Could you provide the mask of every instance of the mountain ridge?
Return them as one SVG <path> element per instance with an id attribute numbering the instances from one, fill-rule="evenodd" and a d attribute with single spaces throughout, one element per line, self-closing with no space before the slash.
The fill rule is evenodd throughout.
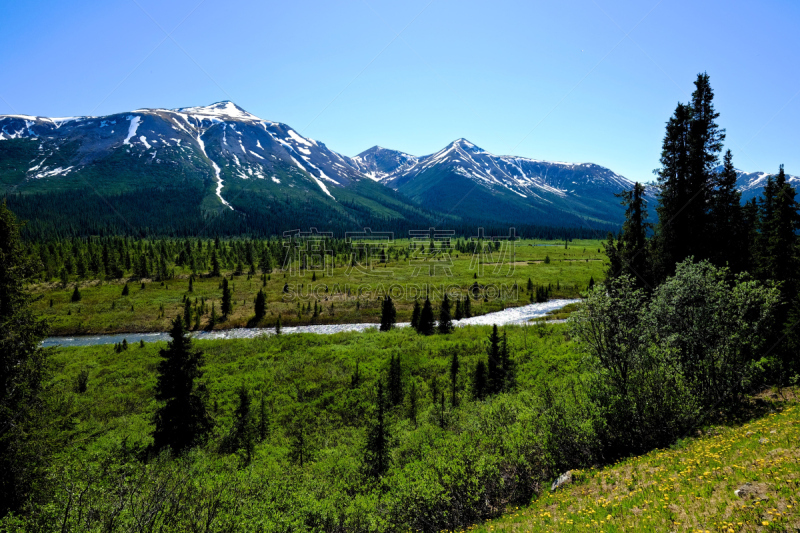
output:
<path id="1" fill-rule="evenodd" d="M 209 105 L 170 109 L 146 108 L 103 116 L 65 117 L 52 118 L 18 114 L 0 116 L 0 192 L 31 194 L 89 188 L 99 193 L 129 192 L 144 188 L 196 187 L 201 193 L 201 209 L 208 212 L 268 210 L 279 199 L 316 206 L 311 209 L 347 219 L 356 217 L 350 208 L 357 205 L 381 217 L 402 218 L 419 207 L 448 217 L 555 226 L 570 225 L 588 227 L 621 223 L 624 213 L 615 194 L 632 186 L 631 180 L 595 163 L 570 163 L 490 153 L 462 137 L 430 155 L 418 156 L 376 145 L 351 158 L 329 149 L 323 142 L 302 136 L 288 124 L 262 119 L 226 99 Z M 742 194 L 756 195 L 766 180 L 766 173 L 741 173 L 740 178 Z"/>

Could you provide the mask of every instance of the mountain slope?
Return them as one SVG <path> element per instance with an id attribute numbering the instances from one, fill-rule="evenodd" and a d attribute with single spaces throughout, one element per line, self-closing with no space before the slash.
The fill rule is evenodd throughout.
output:
<path id="1" fill-rule="evenodd" d="M 766 185 L 768 176 L 776 176 L 777 172 L 773 173 L 755 172 L 751 173 L 747 173 L 743 171 L 737 171 L 737 178 L 736 187 L 742 194 L 742 201 L 745 202 L 761 196 Z M 787 175 L 787 182 L 797 189 L 800 188 L 800 177 Z"/>
<path id="2" fill-rule="evenodd" d="M 183 224 L 209 227 L 208 214 L 229 214 L 248 219 L 244 224 L 227 217 L 227 225 L 251 224 L 258 219 L 261 229 L 302 222 L 327 227 L 357 229 L 369 220 L 404 220 L 410 223 L 422 217 L 427 225 L 434 217 L 400 194 L 364 176 L 352 162 L 319 142 L 302 136 L 287 125 L 258 118 L 230 102 L 220 102 L 209 106 L 174 109 L 143 109 L 102 117 L 47 118 L 18 115 L 0 117 L 0 193 L 28 196 L 45 194 L 56 198 L 30 198 L 26 212 L 36 212 L 35 205 L 48 205 L 52 212 L 36 215 L 66 224 L 61 213 L 72 212 L 77 198 L 86 204 L 81 208 L 97 210 L 98 204 L 83 193 L 94 193 L 128 225 L 130 217 L 121 213 L 142 212 L 145 200 L 160 209 L 172 210 L 175 197 L 196 204 L 195 221 Z M 163 229 L 163 217 L 149 218 Z M 84 226 L 92 224 L 81 216 Z"/>
<path id="3" fill-rule="evenodd" d="M 469 217 L 481 216 L 500 221 L 520 221 L 540 224 L 550 220 L 569 221 L 573 224 L 586 225 L 621 221 L 623 213 L 615 194 L 632 186 L 632 182 L 606 168 L 591 163 L 579 164 L 551 162 L 512 156 L 497 156 L 482 149 L 465 139 L 458 139 L 438 152 L 428 156 L 417 158 L 407 157 L 394 171 L 387 167 L 382 182 L 430 208 Z"/>

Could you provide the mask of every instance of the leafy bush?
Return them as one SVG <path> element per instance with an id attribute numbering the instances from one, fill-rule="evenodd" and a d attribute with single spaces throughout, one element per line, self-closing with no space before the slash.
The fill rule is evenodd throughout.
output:
<path id="1" fill-rule="evenodd" d="M 772 314 L 778 295 L 774 288 L 766 287 L 741 275 L 732 279 L 727 269 L 715 267 L 707 262 L 694 263 L 688 260 L 676 266 L 676 274 L 656 289 L 651 296 L 636 287 L 632 277 L 622 276 L 590 291 L 586 302 L 570 319 L 570 331 L 588 353 L 593 371 L 588 383 L 590 400 L 600 409 L 600 428 L 606 456 L 618 456 L 643 451 L 675 440 L 700 423 L 708 411 L 738 398 L 752 386 L 765 362 L 761 356 Z"/>

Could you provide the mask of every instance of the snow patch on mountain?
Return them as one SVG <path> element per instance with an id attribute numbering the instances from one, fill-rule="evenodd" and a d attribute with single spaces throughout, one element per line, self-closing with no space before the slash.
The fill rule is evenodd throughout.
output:
<path id="1" fill-rule="evenodd" d="M 122 144 L 128 145 L 131 138 L 135 135 L 139 125 L 141 121 L 141 117 L 137 116 L 129 116 L 125 118 L 130 121 L 130 124 L 127 136 L 124 140 Z"/>
<path id="2" fill-rule="evenodd" d="M 228 207 L 229 209 L 233 210 L 233 207 L 223 198 L 221 193 L 223 185 L 223 181 L 221 177 L 221 170 L 217 163 L 212 160 L 208 155 L 205 149 L 205 145 L 200 135 L 198 135 L 196 139 L 200 148 L 200 149 L 207 159 L 210 161 L 215 172 L 217 183 L 216 194 L 223 205 Z"/>

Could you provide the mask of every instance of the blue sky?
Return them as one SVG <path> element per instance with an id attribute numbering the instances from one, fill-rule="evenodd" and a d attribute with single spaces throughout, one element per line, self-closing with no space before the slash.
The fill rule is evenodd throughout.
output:
<path id="1" fill-rule="evenodd" d="M 4 2 L 0 22 L 0 114 L 19 113 L 47 116 L 101 115 L 145 107 L 185 107 L 229 99 L 262 118 L 282 122 L 344 154 L 354 155 L 376 144 L 422 156 L 462 136 L 491 152 L 570 162 L 596 162 L 636 181 L 651 181 L 658 162 L 664 125 L 678 101 L 688 101 L 696 73 L 707 70 L 716 93 L 716 106 L 737 166 L 748 171 L 776 171 L 781 162 L 791 174 L 800 174 L 800 42 L 795 31 L 800 21 L 800 3 L 795 0 L 735 1 L 642 0 L 638 1 L 580 0 L 549 1 L 361 0 L 329 2 L 103 0 L 64 2 Z"/>

